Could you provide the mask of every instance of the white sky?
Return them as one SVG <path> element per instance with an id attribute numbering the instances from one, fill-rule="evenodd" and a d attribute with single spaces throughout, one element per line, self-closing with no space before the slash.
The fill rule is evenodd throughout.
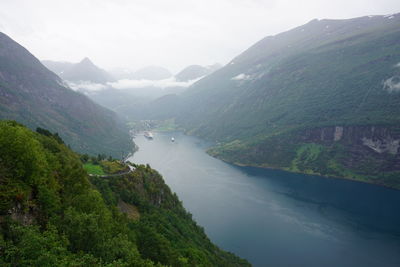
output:
<path id="1" fill-rule="evenodd" d="M 206 65 L 217 62 L 225 64 L 248 47 L 265 36 L 275 34 L 303 24 L 315 18 L 348 18 L 369 15 L 387 14 L 400 12 L 400 0 L 186 0 L 0 0 L 0 30 L 24 46 L 40 59 L 47 59 L 76 62 L 87 56 L 96 64 L 103 68 L 127 67 L 133 70 L 148 65 L 161 65 L 176 73 L 186 65 L 196 64 Z"/>

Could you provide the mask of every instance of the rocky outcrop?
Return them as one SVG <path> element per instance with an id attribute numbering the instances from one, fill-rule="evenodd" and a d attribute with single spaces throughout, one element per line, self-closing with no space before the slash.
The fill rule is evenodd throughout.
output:
<path id="1" fill-rule="evenodd" d="M 394 155 L 398 154 L 399 144 L 400 140 L 396 140 L 389 137 L 381 139 L 377 139 L 375 140 L 371 138 L 366 138 L 365 136 L 362 140 L 364 145 L 370 148 L 376 152 L 381 154 L 386 152 Z"/>
<path id="2" fill-rule="evenodd" d="M 341 126 L 336 126 L 335 128 L 334 137 L 334 141 L 340 141 L 343 135 L 343 127 Z"/>
<path id="3" fill-rule="evenodd" d="M 333 126 L 329 127 L 317 128 L 306 130 L 299 135 L 300 142 L 307 143 L 314 143 L 329 146 L 337 144 L 341 146 L 345 152 L 342 158 L 341 163 L 345 166 L 352 169 L 360 169 L 360 166 L 368 163 L 376 165 L 376 169 L 382 171 L 400 171 L 400 132 L 396 127 L 376 126 Z"/>
<path id="4" fill-rule="evenodd" d="M 344 143 L 350 145 L 358 145 L 367 147 L 378 153 L 390 153 L 394 155 L 399 153 L 398 149 L 400 145 L 400 132 L 396 131 L 393 127 L 373 126 L 333 126 L 331 127 L 316 128 L 304 131 L 301 135 L 301 139 L 304 141 L 324 144 L 328 144 L 336 142 Z"/>
<path id="5" fill-rule="evenodd" d="M 118 203 L 117 208 L 123 213 L 127 214 L 128 219 L 137 220 L 140 218 L 140 213 L 137 207 L 133 205 L 120 200 Z"/>
<path id="6" fill-rule="evenodd" d="M 304 129 L 299 129 L 277 135 L 267 137 L 256 145 L 248 144 L 237 141 L 211 148 L 208 153 L 225 161 L 239 165 L 282 169 L 290 171 L 318 175 L 346 178 L 400 189 L 400 128 L 394 125 L 390 126 L 375 125 L 365 126 L 347 126 L 337 125 L 333 126 Z"/>
<path id="7" fill-rule="evenodd" d="M 19 223 L 24 226 L 33 224 L 37 221 L 38 213 L 39 215 L 37 208 L 33 207 L 23 207 L 20 203 L 16 203 L 13 207 L 8 210 L 7 214 L 3 215 L 0 215 L 0 223 L 2 223 L 6 220 L 8 216 L 13 220 Z"/>

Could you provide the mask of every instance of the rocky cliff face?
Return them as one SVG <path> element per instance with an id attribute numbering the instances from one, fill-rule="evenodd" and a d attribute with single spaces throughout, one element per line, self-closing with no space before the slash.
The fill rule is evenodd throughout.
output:
<path id="1" fill-rule="evenodd" d="M 243 143 L 236 141 L 216 147 L 210 150 L 210 154 L 226 161 L 242 165 L 284 169 L 289 171 L 346 178 L 393 187 L 400 188 L 400 183 L 398 178 L 400 174 L 400 131 L 399 127 L 378 125 L 362 126 L 338 126 L 312 128 L 303 130 L 296 130 L 278 135 L 268 137 L 261 141 L 253 140 L 258 143 L 255 147 L 252 143 Z"/>
<path id="2" fill-rule="evenodd" d="M 398 154 L 398 150 L 400 142 L 400 132 L 396 131 L 396 129 L 392 127 L 376 126 L 334 126 L 330 127 L 317 128 L 305 131 L 301 137 L 304 141 L 327 144 L 335 142 L 341 142 L 350 145 L 356 145 L 365 146 L 380 154 L 387 152 L 394 155 Z"/>
<path id="3" fill-rule="evenodd" d="M 347 153 L 341 162 L 347 168 L 356 169 L 368 161 L 374 161 L 377 169 L 382 172 L 385 171 L 400 171 L 400 134 L 399 130 L 393 127 L 377 126 L 334 126 L 307 130 L 300 136 L 300 140 L 306 143 L 314 143 L 329 147 L 336 145 L 342 146 Z"/>

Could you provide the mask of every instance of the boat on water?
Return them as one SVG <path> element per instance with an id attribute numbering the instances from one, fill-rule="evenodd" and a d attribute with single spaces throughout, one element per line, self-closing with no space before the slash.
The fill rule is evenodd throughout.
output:
<path id="1" fill-rule="evenodd" d="M 173 137 L 171 137 L 171 142 L 174 142 L 175 140 L 175 138 Z"/>
<path id="2" fill-rule="evenodd" d="M 144 135 L 147 139 L 153 139 L 154 137 L 152 133 L 148 131 L 146 131 L 145 130 Z"/>

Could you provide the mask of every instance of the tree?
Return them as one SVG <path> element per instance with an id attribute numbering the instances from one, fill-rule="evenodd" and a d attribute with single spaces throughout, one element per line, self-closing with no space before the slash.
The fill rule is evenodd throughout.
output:
<path id="1" fill-rule="evenodd" d="M 88 162 L 89 158 L 89 155 L 87 154 L 82 154 L 84 155 L 80 155 L 82 156 L 80 157 L 82 162 L 84 163 Z"/>

